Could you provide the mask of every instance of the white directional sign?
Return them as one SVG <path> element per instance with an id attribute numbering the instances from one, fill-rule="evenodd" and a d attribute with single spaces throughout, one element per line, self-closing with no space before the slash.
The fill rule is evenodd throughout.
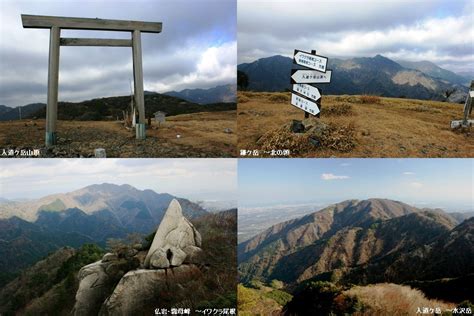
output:
<path id="1" fill-rule="evenodd" d="M 326 68 L 328 60 L 327 57 L 317 55 L 297 50 L 295 50 L 294 58 L 294 62 L 299 65 L 322 72 L 326 72 Z"/>
<path id="2" fill-rule="evenodd" d="M 317 71 L 311 70 L 294 70 L 293 68 L 291 78 L 293 83 L 330 83 L 332 71 L 327 69 L 326 73 L 322 73 Z"/>
<path id="3" fill-rule="evenodd" d="M 305 98 L 292 93 L 291 104 L 313 115 L 317 115 L 320 111 L 320 110 L 316 102 L 314 102 Z"/>
<path id="4" fill-rule="evenodd" d="M 315 101 L 318 101 L 321 97 L 321 95 L 318 89 L 318 88 L 315 87 L 308 84 L 293 84 L 293 91 L 303 95 Z"/>

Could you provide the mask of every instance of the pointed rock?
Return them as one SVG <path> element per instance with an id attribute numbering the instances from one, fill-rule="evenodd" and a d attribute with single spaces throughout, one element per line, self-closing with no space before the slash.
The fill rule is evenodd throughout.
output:
<path id="1" fill-rule="evenodd" d="M 189 220 L 185 218 L 182 213 L 182 208 L 177 200 L 173 198 L 157 230 L 152 243 L 145 260 L 145 267 L 153 267 L 157 268 L 164 267 L 168 264 L 172 266 L 180 266 L 186 257 L 186 253 L 182 250 L 188 246 L 192 246 L 201 247 L 201 236 Z M 153 263 L 150 262 L 153 257 Z"/>

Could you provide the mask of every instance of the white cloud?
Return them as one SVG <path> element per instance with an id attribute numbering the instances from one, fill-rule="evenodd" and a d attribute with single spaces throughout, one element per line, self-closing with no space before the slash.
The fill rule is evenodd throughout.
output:
<path id="1" fill-rule="evenodd" d="M 321 54 L 332 57 L 357 57 L 381 54 L 389 58 L 417 61 L 428 60 L 453 70 L 474 69 L 474 56 L 472 52 L 474 32 L 472 1 L 464 0 L 447 2 L 443 0 L 423 1 L 390 0 L 384 1 L 369 0 L 353 2 L 344 0 L 324 1 L 245 1 L 238 1 L 238 19 L 239 63 L 252 61 L 256 59 L 278 54 L 286 56 L 290 56 L 295 48 L 306 49 L 317 49 Z M 316 17 L 306 12 L 317 12 Z"/>
<path id="2" fill-rule="evenodd" d="M 406 171 L 408 172 L 403 172 L 403 175 L 415 175 L 415 173 L 414 172 Z"/>
<path id="3" fill-rule="evenodd" d="M 129 184 L 140 189 L 151 189 L 160 193 L 168 193 L 189 198 L 210 199 L 234 199 L 237 191 L 237 159 L 113 159 L 108 159 L 91 159 L 87 160 L 75 159 L 48 159 L 30 160 L 18 159 L 5 161 L 0 168 L 0 197 L 11 198 L 35 198 L 55 193 L 63 193 L 72 191 L 88 185 L 100 183 Z"/>
<path id="4" fill-rule="evenodd" d="M 183 75 L 179 74 L 175 74 L 147 84 L 146 89 L 155 91 L 164 92 L 171 90 L 180 90 L 189 87 L 211 86 L 219 84 L 219 82 L 235 82 L 236 78 L 237 48 L 237 41 L 225 43 L 221 45 L 207 48 L 199 47 L 194 47 L 188 57 L 198 61 L 194 71 Z"/>
<path id="5" fill-rule="evenodd" d="M 423 184 L 419 182 L 418 182 L 414 181 L 416 182 L 412 182 L 411 181 L 410 186 L 414 188 L 419 188 L 423 187 Z"/>
<path id="6" fill-rule="evenodd" d="M 348 179 L 351 177 L 344 175 L 335 175 L 331 173 L 324 173 L 321 175 L 321 179 L 324 180 L 335 180 Z"/>

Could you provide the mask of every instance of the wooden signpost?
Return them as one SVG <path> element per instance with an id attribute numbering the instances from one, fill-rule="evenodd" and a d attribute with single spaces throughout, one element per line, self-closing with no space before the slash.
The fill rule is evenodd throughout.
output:
<path id="1" fill-rule="evenodd" d="M 305 111 L 305 118 L 309 118 L 309 114 L 320 117 L 321 107 L 321 91 L 316 87 L 310 84 L 321 84 L 330 83 L 331 79 L 332 71 L 327 69 L 328 58 L 323 56 L 317 55 L 315 50 L 313 50 L 309 53 L 295 49 L 293 63 L 309 69 L 292 69 L 291 76 L 292 89 L 291 104 Z"/>
<path id="2" fill-rule="evenodd" d="M 474 80 L 471 80 L 470 90 L 467 96 L 464 107 L 463 120 L 457 120 L 451 121 L 451 128 L 454 129 L 461 127 L 469 127 L 474 125 L 474 121 L 473 119 L 469 119 L 470 114 L 471 116 L 472 110 L 473 104 L 472 104 L 474 97 Z"/>
<path id="3" fill-rule="evenodd" d="M 162 22 L 151 22 L 86 18 L 28 15 L 21 15 L 23 26 L 25 28 L 41 28 L 50 29 L 49 59 L 48 74 L 48 86 L 46 116 L 46 129 L 45 142 L 47 147 L 56 144 L 56 132 L 58 89 L 59 63 L 60 46 L 97 46 L 128 47 L 132 47 L 134 84 L 134 99 L 136 107 L 138 110 L 138 122 L 136 125 L 136 139 L 145 139 L 145 110 L 143 84 L 142 51 L 141 44 L 141 33 L 160 33 L 162 30 Z M 61 29 L 88 30 L 111 31 L 123 31 L 132 33 L 130 39 L 109 39 L 77 38 L 60 38 Z"/>

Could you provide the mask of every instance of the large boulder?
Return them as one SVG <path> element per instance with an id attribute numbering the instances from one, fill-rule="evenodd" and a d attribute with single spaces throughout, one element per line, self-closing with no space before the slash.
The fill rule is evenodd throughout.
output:
<path id="1" fill-rule="evenodd" d="M 79 282 L 79 287 L 76 293 L 74 309 L 72 313 L 76 316 L 97 315 L 103 302 L 106 297 L 112 290 L 113 284 L 109 276 L 106 271 L 107 264 L 102 263 L 102 261 L 99 261 L 85 266 L 81 268 L 78 274 Z"/>
<path id="2" fill-rule="evenodd" d="M 178 266 L 182 264 L 186 258 L 187 253 L 183 250 L 188 246 L 201 247 L 201 235 L 195 228 L 190 221 L 185 218 L 182 213 L 182 208 L 177 200 L 173 198 L 157 230 L 152 243 L 145 260 L 145 267 L 150 268 L 166 268 L 170 266 Z"/>
<path id="3" fill-rule="evenodd" d="M 85 266 L 80 269 L 78 274 L 79 284 L 75 299 L 75 303 L 72 314 L 76 316 L 89 315 L 97 315 L 106 297 L 112 293 L 114 286 L 123 276 L 128 270 L 137 268 L 139 264 L 139 259 L 120 259 L 115 254 L 107 253 L 101 260 Z"/>
<path id="4" fill-rule="evenodd" d="M 168 269 L 160 269 L 156 270 L 142 269 L 131 271 L 124 275 L 111 294 L 104 303 L 100 311 L 100 315 L 125 315 L 148 314 L 153 314 L 154 308 L 161 307 L 166 307 L 169 301 L 176 299 L 176 295 L 191 282 L 198 282 L 201 275 L 200 269 L 194 265 L 181 265 L 181 266 Z M 150 310 L 146 311 L 142 310 L 144 306 L 150 306 Z"/>

